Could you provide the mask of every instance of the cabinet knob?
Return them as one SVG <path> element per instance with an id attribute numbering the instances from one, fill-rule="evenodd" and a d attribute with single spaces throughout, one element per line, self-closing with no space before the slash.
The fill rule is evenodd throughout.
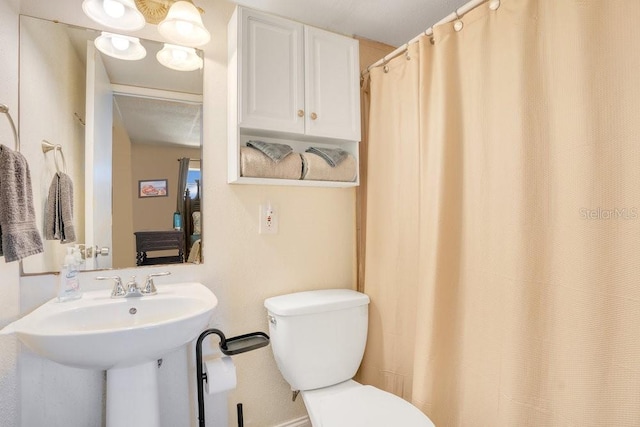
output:
<path id="1" fill-rule="evenodd" d="M 304 111 L 300 109 L 300 110 L 297 111 L 298 118 L 299 117 L 303 117 L 304 115 Z"/>
<path id="2" fill-rule="evenodd" d="M 312 112 L 310 116 L 310 117 L 312 120 L 316 120 L 318 116 L 317 115 L 315 112 Z"/>

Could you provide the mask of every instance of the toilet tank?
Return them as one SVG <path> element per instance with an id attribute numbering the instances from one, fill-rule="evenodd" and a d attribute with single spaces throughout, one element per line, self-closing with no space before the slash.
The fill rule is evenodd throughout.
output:
<path id="1" fill-rule="evenodd" d="M 278 368 L 293 390 L 309 390 L 330 386 L 351 379 L 355 374 L 361 362 L 366 344 L 368 324 L 368 312 L 369 296 L 346 288 L 295 293 L 270 298 L 264 301 L 268 311 L 271 345 Z"/>

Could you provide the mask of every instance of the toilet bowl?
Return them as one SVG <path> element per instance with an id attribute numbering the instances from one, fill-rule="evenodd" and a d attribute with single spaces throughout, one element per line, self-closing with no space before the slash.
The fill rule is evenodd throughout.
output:
<path id="1" fill-rule="evenodd" d="M 400 397 L 368 385 L 363 385 L 352 380 L 329 387 L 301 392 L 306 407 L 313 426 L 318 427 L 393 427 L 397 426 L 408 427 L 435 427 L 430 419 L 414 406 Z"/>
<path id="2" fill-rule="evenodd" d="M 362 385 L 352 379 L 360 364 L 364 353 L 368 324 L 368 296 L 355 291 L 343 289 L 331 289 L 296 293 L 273 297 L 265 300 L 268 316 L 272 350 L 280 372 L 295 392 L 300 390 L 313 427 L 435 427 L 430 419 L 410 403 L 392 394 L 368 385 Z"/>

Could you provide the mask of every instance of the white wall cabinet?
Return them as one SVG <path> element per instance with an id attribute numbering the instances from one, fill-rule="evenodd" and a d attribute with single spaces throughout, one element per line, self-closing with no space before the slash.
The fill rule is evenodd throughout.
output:
<path id="1" fill-rule="evenodd" d="M 355 186 L 360 180 L 348 183 L 273 180 L 241 177 L 239 147 L 251 136 L 288 144 L 300 152 L 312 145 L 334 146 L 343 148 L 358 159 L 358 143 L 360 139 L 360 109 L 358 40 L 238 6 L 230 21 L 228 29 L 229 79 L 229 161 L 228 182 L 233 183 L 255 183 L 296 185 Z"/>
<path id="2" fill-rule="evenodd" d="M 304 31 L 305 37 L 305 133 L 309 135 L 359 141 L 360 137 L 359 53 L 357 40 L 305 25 Z"/>
<path id="3" fill-rule="evenodd" d="M 304 134 L 304 117 L 298 117 L 298 111 L 304 109 L 304 62 L 303 25 L 292 21 L 253 12 L 239 7 L 240 20 L 238 30 L 238 45 L 241 57 L 238 64 L 240 83 L 236 92 L 240 102 L 240 115 L 237 125 L 248 128 Z"/>

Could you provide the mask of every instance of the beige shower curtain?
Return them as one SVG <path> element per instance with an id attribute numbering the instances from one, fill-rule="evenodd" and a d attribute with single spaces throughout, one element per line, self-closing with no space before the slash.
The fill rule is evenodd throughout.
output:
<path id="1" fill-rule="evenodd" d="M 640 0 L 504 0 L 494 12 L 485 3 L 462 17 L 463 29 L 456 33 L 452 23 L 437 27 L 432 41 L 425 36 L 404 55 L 371 71 L 365 276 L 364 291 L 371 296 L 369 343 L 358 379 L 401 395 L 421 408 L 439 426 L 640 426 Z"/>

